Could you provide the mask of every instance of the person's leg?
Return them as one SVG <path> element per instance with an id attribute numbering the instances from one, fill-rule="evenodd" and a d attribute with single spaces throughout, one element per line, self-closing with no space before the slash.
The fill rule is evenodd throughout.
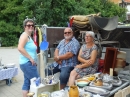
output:
<path id="1" fill-rule="evenodd" d="M 20 65 L 20 67 L 24 74 L 24 83 L 22 88 L 23 92 L 23 97 L 27 97 L 27 93 L 29 92 L 30 86 L 30 79 L 34 77 L 38 78 L 39 77 L 37 69 L 38 68 L 30 63 L 32 62 L 28 62 L 25 64 Z"/>
<path id="2" fill-rule="evenodd" d="M 83 69 L 78 68 L 74 68 L 72 72 L 71 70 L 71 73 L 69 79 L 68 85 L 70 86 L 74 85 L 75 81 L 77 78 L 81 78 L 83 76 L 82 72 L 83 74 Z"/>
<path id="3" fill-rule="evenodd" d="M 74 84 L 75 80 L 78 75 L 78 73 L 74 70 L 72 70 L 70 74 L 68 85 L 69 86 L 75 85 Z"/>
<path id="4" fill-rule="evenodd" d="M 23 97 L 27 97 L 28 92 L 29 94 L 29 89 L 27 89 L 31 86 L 29 86 L 30 82 L 28 79 L 29 78 L 26 78 L 25 74 L 24 77 L 24 83 L 22 87 L 22 89 Z"/>
<path id="5" fill-rule="evenodd" d="M 29 97 L 27 95 L 29 91 L 24 90 L 22 91 L 23 97 Z"/>
<path id="6" fill-rule="evenodd" d="M 68 81 L 70 74 L 70 73 L 73 69 L 73 67 L 63 67 L 61 68 L 60 79 L 60 89 L 66 88 L 65 87 Z"/>
<path id="7" fill-rule="evenodd" d="M 86 68 L 85 68 L 83 73 L 85 74 L 83 75 L 95 74 L 97 72 L 98 68 L 98 66 L 91 66 Z"/>

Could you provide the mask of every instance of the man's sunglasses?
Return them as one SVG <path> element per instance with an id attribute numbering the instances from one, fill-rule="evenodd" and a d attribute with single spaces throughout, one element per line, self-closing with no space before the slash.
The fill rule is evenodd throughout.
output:
<path id="1" fill-rule="evenodd" d="M 72 32 L 64 32 L 64 34 L 70 34 Z"/>
<path id="2" fill-rule="evenodd" d="M 25 25 L 28 27 L 34 27 L 34 25 Z"/>

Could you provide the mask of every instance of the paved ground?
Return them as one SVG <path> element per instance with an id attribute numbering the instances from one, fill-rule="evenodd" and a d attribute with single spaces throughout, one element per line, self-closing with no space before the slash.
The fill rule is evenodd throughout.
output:
<path id="1" fill-rule="evenodd" d="M 5 64 L 12 63 L 16 63 L 16 65 L 18 68 L 18 74 L 15 78 L 17 79 L 17 82 L 15 81 L 12 82 L 11 86 L 6 85 L 6 84 L 5 80 L 0 81 L 0 97 L 22 97 L 22 91 L 21 89 L 23 81 L 23 76 L 22 72 L 19 68 L 19 61 L 18 63 L 19 59 L 18 61 L 19 57 L 19 53 L 17 49 L 18 48 L 4 48 L 0 47 L 0 57 L 2 57 L 2 63 Z"/>
<path id="2" fill-rule="evenodd" d="M 13 81 L 13 84 L 12 82 L 11 86 L 6 85 L 6 84 L 5 80 L 0 81 L 0 97 L 22 97 L 22 92 L 21 88 L 23 83 L 23 74 L 19 67 L 19 53 L 17 49 L 18 48 L 4 48 L 0 47 L 0 59 L 2 56 L 2 63 L 5 64 L 12 63 L 16 63 L 16 65 L 18 68 L 18 74 L 15 78 L 17 79 L 17 82 Z"/>

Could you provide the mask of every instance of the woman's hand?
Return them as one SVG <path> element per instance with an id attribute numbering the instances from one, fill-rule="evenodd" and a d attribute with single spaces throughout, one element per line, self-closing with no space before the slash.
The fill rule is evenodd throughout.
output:
<path id="1" fill-rule="evenodd" d="M 91 65 L 93 62 L 93 60 L 89 59 L 91 60 L 88 60 L 84 63 Z"/>
<path id="2" fill-rule="evenodd" d="M 31 57 L 30 60 L 32 64 L 33 65 L 37 65 L 33 59 Z"/>

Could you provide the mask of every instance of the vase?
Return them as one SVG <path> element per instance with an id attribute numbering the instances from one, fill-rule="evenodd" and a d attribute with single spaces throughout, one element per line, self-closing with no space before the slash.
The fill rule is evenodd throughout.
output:
<path id="1" fill-rule="evenodd" d="M 79 97 L 79 93 L 78 88 L 77 86 L 70 86 L 69 93 L 69 97 Z"/>

